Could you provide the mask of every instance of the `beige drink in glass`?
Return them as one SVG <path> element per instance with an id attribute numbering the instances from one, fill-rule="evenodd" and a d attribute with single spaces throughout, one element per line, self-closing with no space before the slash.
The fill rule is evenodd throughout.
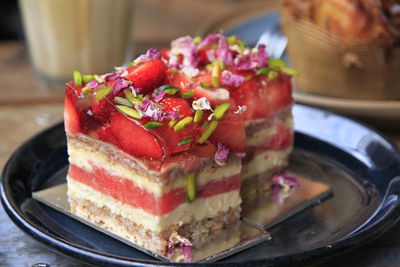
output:
<path id="1" fill-rule="evenodd" d="M 133 12 L 133 0 L 19 0 L 22 13 L 26 37 L 28 42 L 29 51 L 35 74 L 43 86 L 51 88 L 62 88 L 66 81 L 71 80 L 73 71 L 78 70 L 82 73 L 90 74 L 103 73 L 112 71 L 114 66 L 118 66 L 127 62 L 132 54 Z"/>

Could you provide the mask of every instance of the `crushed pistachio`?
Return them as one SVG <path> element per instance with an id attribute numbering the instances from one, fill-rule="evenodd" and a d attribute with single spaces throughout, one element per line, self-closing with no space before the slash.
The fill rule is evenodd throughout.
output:
<path id="1" fill-rule="evenodd" d="M 193 42 L 196 46 L 197 45 L 202 41 L 202 37 L 198 36 L 197 36 L 193 38 Z"/>
<path id="2" fill-rule="evenodd" d="M 274 69 L 279 68 L 287 66 L 286 65 L 285 61 L 281 59 L 269 59 L 268 62 L 269 66 Z"/>
<path id="3" fill-rule="evenodd" d="M 200 84 L 202 88 L 206 88 L 207 89 L 212 88 L 212 84 L 205 82 L 200 82 Z"/>
<path id="4" fill-rule="evenodd" d="M 105 82 L 104 78 L 103 78 L 98 75 L 94 75 L 94 79 L 99 83 L 104 83 Z"/>
<path id="5" fill-rule="evenodd" d="M 203 111 L 199 109 L 200 110 L 196 110 L 194 117 L 194 122 L 196 123 L 200 121 L 201 121 L 203 115 Z"/>
<path id="6" fill-rule="evenodd" d="M 174 95 L 180 91 L 180 88 L 167 84 L 162 86 L 161 86 L 155 89 L 154 92 L 156 94 L 157 94 L 162 91 L 163 91 L 167 94 L 172 95 Z"/>
<path id="7" fill-rule="evenodd" d="M 116 105 L 116 108 L 125 114 L 132 117 L 137 119 L 141 119 L 141 117 L 139 113 L 135 109 L 122 105 Z"/>
<path id="8" fill-rule="evenodd" d="M 212 72 L 212 85 L 215 87 L 219 87 L 220 83 L 219 84 L 219 79 L 221 72 L 221 66 L 219 64 L 215 64 L 213 67 Z"/>
<path id="9" fill-rule="evenodd" d="M 255 74 L 259 75 L 266 74 L 274 70 L 270 67 L 263 67 L 265 68 L 261 68 L 255 72 L 257 73 Z"/>
<path id="10" fill-rule="evenodd" d="M 73 77 L 75 85 L 80 86 L 82 86 L 82 76 L 80 72 L 78 71 L 74 71 L 73 73 Z"/>
<path id="11" fill-rule="evenodd" d="M 268 74 L 268 78 L 272 80 L 277 78 L 278 76 L 278 72 L 274 71 L 270 71 Z"/>
<path id="12" fill-rule="evenodd" d="M 175 124 L 176 126 L 177 120 L 171 120 L 168 124 L 170 128 L 174 128 Z"/>
<path id="13" fill-rule="evenodd" d="M 103 88 L 96 92 L 95 96 L 96 100 L 100 101 L 101 100 L 107 96 L 112 90 L 112 86 L 104 86 Z"/>
<path id="14" fill-rule="evenodd" d="M 156 129 L 163 125 L 161 122 L 153 121 L 149 121 L 151 122 L 148 122 L 143 126 L 147 129 Z"/>
<path id="15" fill-rule="evenodd" d="M 140 100 L 138 97 L 135 97 L 132 91 L 133 90 L 127 89 L 125 90 L 124 91 L 125 97 L 134 105 L 138 105 L 142 104 L 141 98 Z"/>
<path id="16" fill-rule="evenodd" d="M 187 137 L 189 138 L 184 138 L 179 141 L 178 146 L 182 146 L 190 143 L 193 142 L 193 138 L 191 137 Z"/>
<path id="17" fill-rule="evenodd" d="M 174 131 L 181 131 L 188 125 L 193 121 L 193 117 L 189 116 L 187 117 L 186 117 L 182 119 L 178 122 L 176 124 L 174 127 Z"/>
<path id="18" fill-rule="evenodd" d="M 88 74 L 84 75 L 82 75 L 82 79 L 84 83 L 88 83 L 93 80 L 95 79 L 94 75 Z"/>
<path id="19" fill-rule="evenodd" d="M 211 135 L 214 132 L 218 125 L 218 121 L 214 120 L 212 121 L 211 121 L 207 128 L 205 130 L 200 137 L 198 141 L 198 143 L 203 144 Z"/>
<path id="20" fill-rule="evenodd" d="M 194 92 L 192 91 L 188 91 L 183 93 L 180 95 L 184 98 L 190 98 L 194 96 Z"/>
<path id="21" fill-rule="evenodd" d="M 217 120 L 218 120 L 222 119 L 225 114 L 229 108 L 230 107 L 230 103 L 224 103 L 219 105 L 215 108 L 215 109 L 213 113 L 214 114 L 214 118 Z"/>
<path id="22" fill-rule="evenodd" d="M 197 189 L 196 180 L 196 174 L 194 173 L 189 173 L 186 178 L 187 182 L 187 189 L 186 194 L 187 200 L 189 203 L 195 200 L 196 198 Z"/>
<path id="23" fill-rule="evenodd" d="M 283 67 L 281 67 L 281 71 L 286 74 L 293 76 L 298 76 L 299 74 L 299 72 L 291 68 Z"/>
<path id="24" fill-rule="evenodd" d="M 114 101 L 118 103 L 123 105 L 132 107 L 133 105 L 128 99 L 121 97 L 118 96 L 114 98 Z"/>
<path id="25" fill-rule="evenodd" d="M 85 86 L 86 87 L 82 88 L 82 94 L 84 95 L 88 95 L 93 93 L 93 89 L 91 87 Z"/>

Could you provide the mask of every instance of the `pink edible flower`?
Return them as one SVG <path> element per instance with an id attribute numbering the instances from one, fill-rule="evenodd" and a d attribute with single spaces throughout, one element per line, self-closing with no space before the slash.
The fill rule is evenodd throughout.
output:
<path id="1" fill-rule="evenodd" d="M 154 101 L 156 102 L 160 102 L 164 97 L 166 93 L 164 93 L 166 92 L 162 90 L 154 97 Z"/>
<path id="2" fill-rule="evenodd" d="M 283 173 L 279 173 L 281 174 L 277 174 L 273 177 L 272 186 L 272 197 L 275 202 L 279 205 L 282 205 L 285 198 L 290 195 L 292 189 L 299 186 L 300 184 L 299 180 L 297 178 L 290 175 Z"/>
<path id="3" fill-rule="evenodd" d="M 142 99 L 142 103 L 139 107 L 140 109 L 143 113 L 142 117 L 149 117 L 156 121 L 161 121 L 168 115 L 164 112 L 146 97 Z"/>
<path id="4" fill-rule="evenodd" d="M 214 157 L 215 161 L 219 166 L 223 166 L 225 163 L 228 157 L 230 150 L 228 146 L 224 143 L 218 143 L 217 146 L 217 150 Z"/>
<path id="5" fill-rule="evenodd" d="M 128 81 L 123 78 L 117 78 L 119 79 L 115 80 L 114 88 L 113 89 L 113 93 L 115 96 L 119 94 L 119 93 L 130 85 Z"/>
<path id="6" fill-rule="evenodd" d="M 180 118 L 179 114 L 175 112 L 169 112 L 167 113 L 168 117 L 172 120 L 175 120 L 179 118 Z"/>
<path id="7" fill-rule="evenodd" d="M 110 74 L 109 74 L 105 76 L 105 81 L 113 81 L 117 79 L 121 76 L 121 73 L 119 72 L 115 72 Z"/>
<path id="8" fill-rule="evenodd" d="M 224 70 L 221 75 L 221 79 L 222 83 L 228 86 L 238 87 L 243 84 L 244 80 L 244 77 L 236 74 L 234 74 L 226 70 Z"/>
<path id="9" fill-rule="evenodd" d="M 193 40 L 190 36 L 186 36 L 177 39 L 171 42 L 171 53 L 176 56 L 180 54 L 183 56 L 183 62 L 181 66 L 178 67 L 184 67 L 184 66 L 196 68 L 199 63 L 200 60 L 197 54 L 197 48 L 193 41 Z M 174 58 L 170 64 L 176 65 L 177 64 L 176 59 L 176 57 L 171 57 L 171 59 Z"/>
<path id="10" fill-rule="evenodd" d="M 251 61 L 257 63 L 257 68 L 262 68 L 267 66 L 268 64 L 268 58 L 265 49 L 265 45 L 262 44 L 258 46 L 258 53 L 251 54 Z"/>
<path id="11" fill-rule="evenodd" d="M 210 61 L 215 61 L 213 60 L 217 59 L 222 61 L 230 67 L 233 63 L 233 55 L 231 51 L 229 49 L 229 45 L 227 41 L 225 36 L 220 33 L 215 33 L 217 34 L 209 34 L 198 46 L 198 48 L 200 48 L 215 44 L 218 44 L 217 53 L 218 54 L 216 58 L 215 57 L 215 52 L 212 50 L 210 50 L 214 52 L 207 52 L 207 56 Z"/>
<path id="12" fill-rule="evenodd" d="M 187 263 L 191 262 L 193 258 L 193 254 L 191 248 L 193 245 L 188 239 L 179 235 L 175 232 L 173 232 L 170 237 L 168 241 L 167 250 L 167 257 L 172 257 L 176 252 L 183 254 L 184 257 L 182 261 Z"/>
<path id="13" fill-rule="evenodd" d="M 161 54 L 158 49 L 154 48 L 149 48 L 146 52 L 145 54 L 140 55 L 137 59 L 137 60 L 142 61 L 148 61 L 152 60 L 159 59 L 161 58 Z"/>
<path id="14" fill-rule="evenodd" d="M 99 84 L 95 79 L 86 84 L 86 86 L 92 88 L 92 89 L 96 89 L 99 85 Z"/>
<path id="15" fill-rule="evenodd" d="M 245 54 L 241 54 L 236 57 L 234 61 L 234 66 L 236 70 L 240 70 L 247 71 L 247 70 L 254 71 L 254 70 L 268 66 L 268 57 L 265 50 L 265 45 L 259 45 L 257 49 L 257 52 L 253 53 Z"/>

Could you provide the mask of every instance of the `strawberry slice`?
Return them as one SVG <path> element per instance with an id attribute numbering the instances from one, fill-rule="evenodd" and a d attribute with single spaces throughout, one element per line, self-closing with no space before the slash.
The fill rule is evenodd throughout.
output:
<path id="1" fill-rule="evenodd" d="M 223 120 L 219 122 L 218 126 L 215 131 L 211 134 L 210 141 L 215 144 L 221 142 L 226 143 L 233 152 L 238 153 L 243 153 L 245 150 L 245 133 L 244 122 L 241 116 L 236 115 L 231 113 L 227 113 L 223 119 Z"/>
<path id="2" fill-rule="evenodd" d="M 158 138 L 150 132 L 137 123 L 128 119 L 126 116 L 118 112 L 111 117 L 110 124 L 113 138 L 109 137 L 104 137 L 109 140 L 105 140 L 113 143 L 127 153 L 139 157 L 144 157 L 156 160 L 161 160 L 164 154 L 164 150 Z"/>
<path id="3" fill-rule="evenodd" d="M 133 82 L 134 87 L 142 89 L 141 93 L 147 94 L 152 92 L 152 91 L 165 83 L 167 76 L 166 72 L 167 68 L 166 64 L 160 59 L 156 59 L 144 63 L 136 68 L 132 68 L 132 67 L 128 69 L 129 73 L 125 78 Z"/>
<path id="4" fill-rule="evenodd" d="M 66 95 L 65 99 L 64 120 L 65 128 L 66 132 L 72 134 L 76 134 L 80 132 L 81 128 L 78 111 L 76 109 L 73 103 L 68 95 Z"/>
<path id="5" fill-rule="evenodd" d="M 193 112 L 189 104 L 185 99 L 181 98 L 167 97 L 160 101 L 160 105 L 161 104 L 167 107 L 162 110 L 165 112 L 175 112 L 180 115 L 187 116 L 192 116 Z"/>
<path id="6" fill-rule="evenodd" d="M 93 116 L 100 122 L 104 122 L 108 121 L 111 115 L 116 111 L 115 107 L 111 104 L 111 100 L 107 99 L 109 97 L 105 97 L 105 98 L 99 101 L 93 98 L 91 105 L 91 109 L 93 113 Z"/>

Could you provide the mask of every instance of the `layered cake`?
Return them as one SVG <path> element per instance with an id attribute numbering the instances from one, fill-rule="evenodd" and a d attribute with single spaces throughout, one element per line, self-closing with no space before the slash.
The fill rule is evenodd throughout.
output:
<path id="1" fill-rule="evenodd" d="M 103 75 L 82 75 L 78 72 L 74 72 L 74 81 L 66 84 L 65 121 L 70 165 L 67 178 L 69 200 L 72 212 L 116 234 L 157 253 L 179 261 L 191 261 L 191 247 L 200 245 L 215 231 L 229 227 L 240 218 L 241 202 L 263 192 L 271 192 L 272 176 L 285 166 L 293 143 L 293 129 L 290 110 L 292 103 L 290 77 L 294 72 L 286 67 L 282 61 L 268 58 L 263 45 L 251 50 L 237 36 L 225 37 L 220 33 L 208 35 L 205 39 L 186 36 L 173 41 L 170 48 L 161 50 L 151 49 L 133 61 L 129 66 L 117 68 L 115 72 Z"/>

